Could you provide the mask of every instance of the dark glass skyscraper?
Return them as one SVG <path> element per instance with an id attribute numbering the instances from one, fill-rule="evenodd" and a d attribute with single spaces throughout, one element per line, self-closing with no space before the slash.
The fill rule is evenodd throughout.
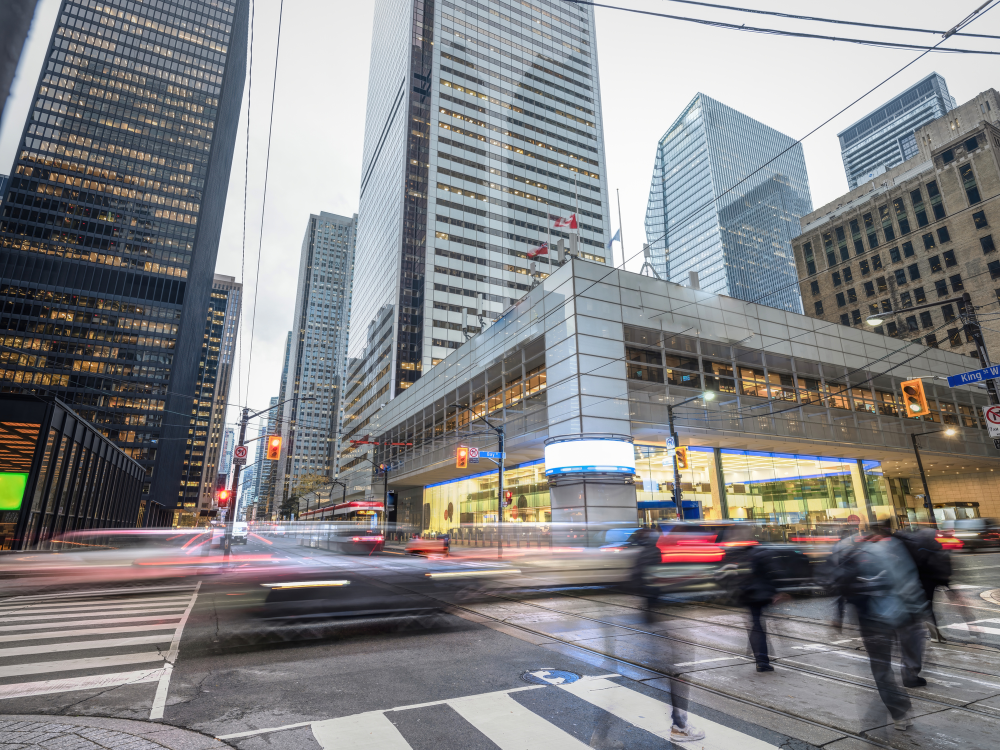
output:
<path id="1" fill-rule="evenodd" d="M 47 392 L 66 400 L 146 467 L 146 495 L 170 509 L 176 506 L 202 346 L 245 79 L 248 0 L 63 0 L 4 199 L 0 224 L 0 336 L 3 340 L 0 390 Z"/>

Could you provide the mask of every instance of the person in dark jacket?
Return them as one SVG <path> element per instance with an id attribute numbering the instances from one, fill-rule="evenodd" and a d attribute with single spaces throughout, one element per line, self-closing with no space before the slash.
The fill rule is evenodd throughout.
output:
<path id="1" fill-rule="evenodd" d="M 928 623 L 936 640 L 943 643 L 944 639 L 939 630 L 933 607 L 935 591 L 940 586 L 945 587 L 949 585 L 952 570 L 949 553 L 937 540 L 935 527 L 921 527 L 916 529 L 898 531 L 893 535 L 902 542 L 911 556 L 916 567 L 918 576 L 928 604 Z"/>
<path id="2" fill-rule="evenodd" d="M 780 556 L 773 549 L 757 546 L 751 553 L 749 571 L 742 583 L 740 601 L 749 608 L 752 621 L 749 637 L 758 672 L 774 672 L 769 660 L 766 631 L 763 620 L 764 608 L 787 598 L 787 594 L 779 593 L 778 584 L 783 576 Z"/>

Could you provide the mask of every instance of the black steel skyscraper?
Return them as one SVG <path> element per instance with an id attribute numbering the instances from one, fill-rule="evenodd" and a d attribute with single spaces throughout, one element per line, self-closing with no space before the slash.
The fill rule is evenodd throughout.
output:
<path id="1" fill-rule="evenodd" d="M 171 509 L 176 503 L 185 447 L 245 80 L 248 0 L 63 0 L 4 198 L 0 227 L 0 390 L 46 392 L 63 398 L 146 466 L 148 497 Z"/>

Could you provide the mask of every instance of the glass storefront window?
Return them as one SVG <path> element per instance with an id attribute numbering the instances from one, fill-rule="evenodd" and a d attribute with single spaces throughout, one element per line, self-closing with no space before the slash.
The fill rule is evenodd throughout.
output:
<path id="1" fill-rule="evenodd" d="M 425 487 L 423 499 L 423 530 L 435 533 L 446 533 L 460 526 L 495 524 L 497 517 L 498 471 L 494 471 Z M 551 509 L 548 484 L 543 461 L 536 461 L 505 470 L 504 489 L 512 491 L 512 505 L 504 511 L 504 521 L 510 523 L 546 523 L 551 521 Z"/>

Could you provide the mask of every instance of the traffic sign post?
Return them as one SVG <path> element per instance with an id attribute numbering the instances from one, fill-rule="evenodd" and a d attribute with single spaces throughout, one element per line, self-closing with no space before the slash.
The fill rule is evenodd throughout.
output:
<path id="1" fill-rule="evenodd" d="M 478 463 L 480 456 L 480 449 L 477 447 L 468 447 L 468 461 L 472 463 Z"/>
<path id="2" fill-rule="evenodd" d="M 984 419 L 987 425 L 988 433 L 990 437 L 995 439 L 1000 438 L 1000 406 L 995 406 L 982 407 Z"/>

